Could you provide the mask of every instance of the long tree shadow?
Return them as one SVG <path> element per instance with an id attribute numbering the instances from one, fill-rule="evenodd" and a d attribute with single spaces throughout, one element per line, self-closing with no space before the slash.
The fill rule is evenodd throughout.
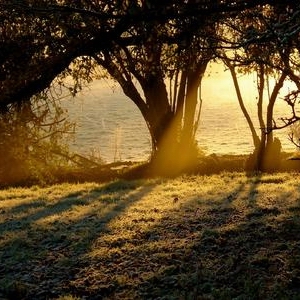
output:
<path id="1" fill-rule="evenodd" d="M 70 204 L 60 210 L 61 217 L 41 226 L 39 232 L 28 229 L 25 236 L 29 241 L 23 245 L 25 252 L 36 242 L 36 253 L 25 256 L 24 261 L 2 255 L 11 253 L 14 238 L 10 244 L 5 244 L 1 256 L 0 270 L 9 279 L 26 285 L 27 289 L 24 299 L 45 299 L 70 294 L 87 299 L 263 299 L 297 299 L 299 294 L 300 256 L 300 217 L 299 188 L 283 189 L 284 181 L 271 177 L 256 176 L 234 181 L 226 191 L 220 191 L 214 186 L 208 191 L 200 189 L 202 178 L 194 182 L 190 177 L 171 180 L 169 185 L 160 185 L 159 180 L 143 187 L 139 181 L 126 181 L 93 189 L 90 193 L 72 195 L 82 204 L 72 205 L 72 211 L 77 209 L 82 211 L 78 218 L 62 218 L 71 208 Z M 41 218 L 37 218 L 36 214 L 31 215 L 34 224 L 57 215 L 53 210 L 52 214 L 40 213 Z M 186 195 L 179 195 L 177 191 L 182 184 L 188 184 Z M 224 178 L 222 186 L 224 190 L 231 180 Z M 15 286 L 11 291 L 21 291 L 23 286 Z M 23 207 L 29 213 L 32 208 L 28 205 Z M 106 205 L 106 210 L 99 206 L 99 202 Z M 7 234 L 13 234 L 19 230 L 10 230 Z M 22 212 L 15 206 L 15 213 Z"/>
<path id="2" fill-rule="evenodd" d="M 89 252 L 93 241 L 104 233 L 109 231 L 107 224 L 114 219 L 119 217 L 128 208 L 152 190 L 155 184 L 145 184 L 145 181 L 116 181 L 95 188 L 90 191 L 79 191 L 70 193 L 52 203 L 44 199 L 34 199 L 2 212 L 10 215 L 0 225 L 1 246 L 0 255 L 0 293 L 9 299 L 43 299 L 54 298 L 64 292 L 64 287 L 76 274 L 78 270 L 84 267 L 85 261 L 80 259 Z M 77 213 L 72 214 L 75 209 Z"/>
<path id="3" fill-rule="evenodd" d="M 182 234 L 178 225 L 183 223 L 180 217 L 171 219 L 174 223 L 161 225 L 171 228 L 175 225 L 177 231 L 174 231 L 173 239 L 178 239 L 178 247 L 170 246 L 170 260 L 163 263 L 161 267 L 147 282 L 142 284 L 141 288 L 148 299 L 155 299 L 163 295 L 169 295 L 170 299 L 283 299 L 299 299 L 300 267 L 300 203 L 287 208 L 284 203 L 281 207 L 266 208 L 257 203 L 261 196 L 258 188 L 263 181 L 260 177 L 252 177 L 247 183 L 237 187 L 233 192 L 234 197 L 230 194 L 220 201 L 219 205 L 213 204 L 214 208 L 209 208 L 201 213 L 196 221 L 193 216 L 193 223 L 186 225 Z M 249 208 L 241 211 L 231 207 L 239 197 L 239 195 L 247 185 L 248 197 L 243 197 Z M 277 197 L 283 199 L 289 194 L 283 191 Z M 198 223 L 197 232 L 194 231 L 195 223 Z M 185 209 L 189 209 L 190 202 Z"/>
<path id="4" fill-rule="evenodd" d="M 80 272 L 79 279 L 73 283 L 77 294 L 82 295 L 89 293 L 90 299 L 98 299 L 106 297 L 110 299 L 159 299 L 190 299 L 197 284 L 199 270 L 201 266 L 199 246 L 205 241 L 205 254 L 210 252 L 209 240 L 213 241 L 216 237 L 216 229 L 228 222 L 235 210 L 228 207 L 244 190 L 246 183 L 242 182 L 237 184 L 234 189 L 229 191 L 221 202 L 222 211 L 217 214 L 217 210 L 220 200 L 216 201 L 203 199 L 198 196 L 194 196 L 185 202 L 181 202 L 175 193 L 170 208 L 164 211 L 157 205 L 153 206 L 147 218 L 143 217 L 132 220 L 134 224 L 131 228 L 134 232 L 133 236 L 124 243 L 108 243 L 107 248 L 113 254 L 109 255 L 102 253 L 93 259 L 90 266 Z M 82 284 L 82 278 L 88 278 L 89 286 Z M 156 223 L 154 213 L 161 214 Z M 143 223 L 148 223 L 148 227 L 144 228 Z M 101 270 L 95 273 L 94 269 Z M 217 243 L 222 243 L 221 238 Z M 216 245 L 212 245 L 213 250 Z M 98 282 L 94 286 L 93 282 Z"/>

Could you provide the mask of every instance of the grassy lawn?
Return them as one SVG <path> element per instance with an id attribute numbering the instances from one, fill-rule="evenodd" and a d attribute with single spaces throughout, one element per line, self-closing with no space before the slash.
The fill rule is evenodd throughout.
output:
<path id="1" fill-rule="evenodd" d="M 148 179 L 128 181 L 114 181 L 106 183 L 64 184 L 47 187 L 17 188 L 0 190 L 0 299 L 300 299 L 300 189 L 298 173 L 281 173 L 270 175 L 247 176 L 243 173 L 223 173 L 218 175 L 202 176 L 183 176 L 173 179 Z"/>

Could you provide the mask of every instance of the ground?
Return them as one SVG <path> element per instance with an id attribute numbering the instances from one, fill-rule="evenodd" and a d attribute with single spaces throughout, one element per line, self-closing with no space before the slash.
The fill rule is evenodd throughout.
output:
<path id="1" fill-rule="evenodd" d="M 196 175 L 182 176 L 171 179 L 116 180 L 105 183 L 64 184 L 47 187 L 12 188 L 0 190 L 0 299 L 300 299 L 300 192 L 297 173 L 284 173 L 247 176 L 243 173 L 226 173 L 217 175 L 203 176 Z"/>

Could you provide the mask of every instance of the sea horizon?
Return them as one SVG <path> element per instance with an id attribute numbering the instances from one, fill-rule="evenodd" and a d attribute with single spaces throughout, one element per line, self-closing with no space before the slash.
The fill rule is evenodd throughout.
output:
<path id="1" fill-rule="evenodd" d="M 105 162 L 122 161 L 144 161 L 148 159 L 151 153 L 151 139 L 145 121 L 135 104 L 127 97 L 123 93 L 119 86 L 109 81 L 96 81 L 73 98 L 63 101 L 62 106 L 68 110 L 70 120 L 76 122 L 76 132 L 74 138 L 70 143 L 70 149 L 82 155 L 99 155 Z M 204 78 L 202 88 L 202 107 L 199 125 L 196 136 L 199 148 L 206 154 L 212 154 L 223 155 L 228 154 L 235 155 L 253 153 L 253 143 L 250 130 L 239 106 L 233 86 L 227 73 L 215 67 L 211 75 Z M 259 130 L 258 119 L 256 115 L 255 79 L 249 76 L 240 79 L 242 92 L 245 100 L 245 104 L 254 122 L 255 127 Z M 280 139 L 283 151 L 292 152 L 297 148 L 288 140 L 288 128 L 278 131 L 274 131 L 274 135 Z M 274 115 L 276 119 L 289 114 L 289 109 L 281 97 L 277 102 Z"/>

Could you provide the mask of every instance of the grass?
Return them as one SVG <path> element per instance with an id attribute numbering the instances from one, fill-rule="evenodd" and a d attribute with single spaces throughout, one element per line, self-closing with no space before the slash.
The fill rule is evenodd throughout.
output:
<path id="1" fill-rule="evenodd" d="M 222 299 L 300 299 L 300 191 L 297 173 L 283 173 L 247 176 L 243 173 L 225 172 L 217 175 L 191 175 L 168 179 L 119 180 L 100 183 L 61 184 L 48 187 L 8 188 L 0 191 L 0 299 Z"/>

